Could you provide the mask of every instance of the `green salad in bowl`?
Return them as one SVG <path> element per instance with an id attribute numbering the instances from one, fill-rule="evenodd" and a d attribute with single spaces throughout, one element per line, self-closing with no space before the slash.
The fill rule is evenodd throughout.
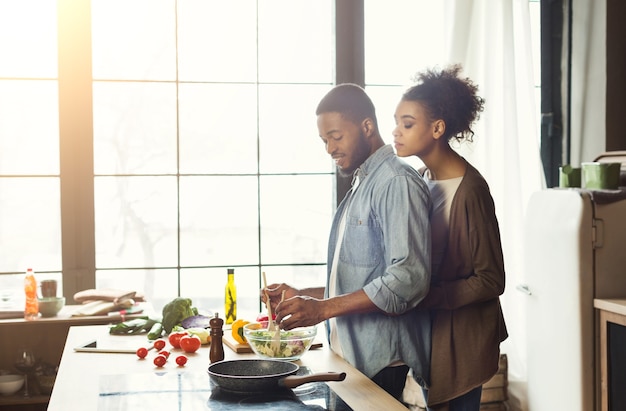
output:
<path id="1" fill-rule="evenodd" d="M 288 361 L 294 361 L 299 359 L 311 346 L 316 336 L 317 330 L 316 326 L 299 328 L 287 331 L 281 329 L 279 341 L 275 341 L 276 332 L 268 330 L 262 323 L 248 323 L 243 328 L 243 332 L 248 344 L 257 356 L 267 359 L 278 359 Z"/>

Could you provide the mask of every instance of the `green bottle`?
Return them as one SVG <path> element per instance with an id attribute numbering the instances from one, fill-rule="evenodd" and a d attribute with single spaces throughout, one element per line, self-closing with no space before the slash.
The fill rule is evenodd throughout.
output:
<path id="1" fill-rule="evenodd" d="M 234 280 L 234 269 L 230 268 L 226 270 L 228 278 L 225 290 L 225 324 L 232 324 L 237 318 L 237 304 L 236 300 L 237 298 L 235 281 Z"/>

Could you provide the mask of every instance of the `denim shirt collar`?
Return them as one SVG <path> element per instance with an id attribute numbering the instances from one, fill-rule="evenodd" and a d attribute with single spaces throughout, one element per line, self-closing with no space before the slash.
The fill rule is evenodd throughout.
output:
<path id="1" fill-rule="evenodd" d="M 357 175 L 360 182 L 361 182 L 371 173 L 384 162 L 385 159 L 395 154 L 391 145 L 388 144 L 381 147 L 374 152 L 371 156 L 367 158 L 364 162 L 354 173 L 352 183 L 354 185 Z"/>

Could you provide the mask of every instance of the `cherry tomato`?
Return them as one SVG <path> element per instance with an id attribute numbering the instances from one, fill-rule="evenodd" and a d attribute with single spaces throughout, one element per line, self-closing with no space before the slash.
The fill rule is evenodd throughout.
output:
<path id="1" fill-rule="evenodd" d="M 153 344 L 154 348 L 158 350 L 162 350 L 165 346 L 166 344 L 165 340 L 161 339 L 156 339 Z"/>
<path id="2" fill-rule="evenodd" d="M 166 357 L 166 359 L 169 358 L 170 354 L 170 352 L 168 351 L 163 350 L 158 353 L 158 355 L 162 355 Z"/>
<path id="3" fill-rule="evenodd" d="M 187 353 L 194 353 L 200 348 L 201 344 L 201 339 L 196 335 L 186 335 L 181 337 L 179 343 L 181 349 Z"/>
<path id="4" fill-rule="evenodd" d="M 155 357 L 154 361 L 153 361 L 155 366 L 159 367 L 163 367 L 166 363 L 167 362 L 167 358 L 164 356 L 160 354 Z"/>
<path id="5" fill-rule="evenodd" d="M 176 331 L 169 334 L 168 338 L 170 345 L 171 345 L 175 348 L 181 348 L 180 345 L 180 339 L 184 336 L 188 335 L 187 332 L 180 332 Z"/>
<path id="6" fill-rule="evenodd" d="M 148 349 L 143 347 L 137 349 L 136 353 L 138 357 L 143 359 L 144 358 L 146 357 L 148 353 Z"/>
<path id="7" fill-rule="evenodd" d="M 178 357 L 177 355 L 175 362 L 176 360 L 177 365 L 182 366 L 184 366 L 185 365 L 187 361 L 187 357 L 183 355 L 179 355 Z"/>

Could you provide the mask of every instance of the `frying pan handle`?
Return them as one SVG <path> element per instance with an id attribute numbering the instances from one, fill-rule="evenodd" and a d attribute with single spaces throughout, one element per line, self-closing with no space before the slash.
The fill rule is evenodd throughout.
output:
<path id="1" fill-rule="evenodd" d="M 345 380 L 346 376 L 345 372 L 337 373 L 339 372 L 324 372 L 322 373 L 314 373 L 300 376 L 296 375 L 288 376 L 281 379 L 278 382 L 279 385 L 288 388 L 294 388 L 306 383 L 310 382 L 327 381 L 341 381 Z"/>

